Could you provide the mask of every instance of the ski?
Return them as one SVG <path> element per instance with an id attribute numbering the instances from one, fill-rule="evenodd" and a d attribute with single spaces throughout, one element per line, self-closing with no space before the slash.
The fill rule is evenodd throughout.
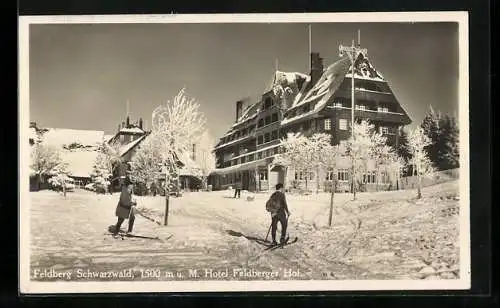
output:
<path id="1" fill-rule="evenodd" d="M 283 244 L 271 245 L 267 247 L 264 251 L 273 251 L 279 248 L 284 248 L 284 247 L 292 244 L 298 241 L 298 237 L 296 237 L 291 241 L 290 242 L 288 237 Z"/>

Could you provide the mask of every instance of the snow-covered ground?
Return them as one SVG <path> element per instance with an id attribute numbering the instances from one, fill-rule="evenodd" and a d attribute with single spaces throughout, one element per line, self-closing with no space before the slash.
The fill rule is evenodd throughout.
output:
<path id="1" fill-rule="evenodd" d="M 458 279 L 459 259 L 458 182 L 454 181 L 424 188 L 422 200 L 415 200 L 415 190 L 358 194 L 358 200 L 352 201 L 352 194 L 335 194 L 333 226 L 328 228 L 329 195 L 320 193 L 307 196 L 288 195 L 289 208 L 292 214 L 289 220 L 289 235 L 298 237 L 299 241 L 283 249 L 268 251 L 258 241 L 265 238 L 271 220 L 265 209 L 266 194 L 257 194 L 252 202 L 247 200 L 248 193 L 242 192 L 241 199 L 232 199 L 232 191 L 187 193 L 179 198 L 170 198 L 169 226 L 163 226 L 137 215 L 134 231 L 138 235 L 159 236 L 162 241 L 136 238 L 115 239 L 106 234 L 107 227 L 117 221 L 114 215 L 118 194 L 103 196 L 84 191 L 71 192 L 66 198 L 54 191 L 31 192 L 31 265 L 33 270 L 52 268 L 57 271 L 82 269 L 94 271 L 131 269 L 136 273 L 146 269 L 159 269 L 163 271 L 186 271 L 196 269 L 201 273 L 200 279 L 214 279 L 204 275 L 204 269 L 219 270 L 244 268 L 262 271 L 292 269 L 301 274 L 294 279 Z M 157 222 L 163 221 L 164 197 L 137 197 L 139 208 L 149 218 Z M 134 279 L 146 279 L 137 274 Z"/>

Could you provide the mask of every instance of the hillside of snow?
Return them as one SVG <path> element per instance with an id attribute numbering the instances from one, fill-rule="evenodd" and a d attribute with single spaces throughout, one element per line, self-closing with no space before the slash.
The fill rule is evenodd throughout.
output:
<path id="1" fill-rule="evenodd" d="M 415 190 L 371 193 L 360 193 L 358 200 L 352 201 L 352 194 L 336 194 L 334 204 L 333 227 L 328 227 L 329 194 L 321 194 L 308 196 L 288 195 L 289 208 L 292 214 L 289 220 L 289 236 L 298 237 L 299 241 L 283 249 L 266 252 L 263 243 L 271 220 L 265 209 L 266 194 L 257 194 L 252 202 L 247 200 L 248 193 L 243 192 L 241 199 L 232 199 L 232 191 L 187 193 L 179 198 L 170 198 L 169 226 L 163 226 L 164 197 L 137 197 L 140 210 L 147 218 L 140 216 L 136 218 L 134 233 L 149 236 L 158 236 L 162 241 L 143 239 L 114 239 L 106 234 L 106 228 L 117 220 L 114 214 L 119 195 L 97 195 L 83 190 L 68 194 L 67 198 L 52 191 L 31 192 L 31 264 L 33 268 L 52 267 L 59 269 L 87 268 L 94 270 L 157 268 L 163 271 L 197 269 L 253 268 L 259 270 L 297 269 L 301 275 L 294 279 L 456 279 L 459 275 L 459 255 L 458 182 L 454 181 L 424 188 L 422 200 L 415 199 Z"/>

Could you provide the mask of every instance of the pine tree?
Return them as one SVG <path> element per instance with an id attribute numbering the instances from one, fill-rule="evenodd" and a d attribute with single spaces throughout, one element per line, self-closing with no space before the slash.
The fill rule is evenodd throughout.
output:
<path id="1" fill-rule="evenodd" d="M 398 143 L 396 150 L 396 152 L 397 156 L 401 157 L 406 165 L 412 158 L 408 143 L 408 136 L 407 132 L 403 129 L 399 130 Z"/>
<path id="2" fill-rule="evenodd" d="M 149 135 L 138 147 L 130 163 L 131 167 L 131 171 L 130 175 L 132 180 L 137 183 L 149 188 L 154 183 L 156 183 L 162 164 L 161 152 L 162 150 L 157 142 L 152 138 Z"/>
<path id="3" fill-rule="evenodd" d="M 459 128 L 455 117 L 447 115 L 442 118 L 443 135 L 442 138 L 444 139 L 445 147 L 442 155 L 441 162 L 441 166 L 442 170 L 454 169 L 459 167 Z"/>
<path id="4" fill-rule="evenodd" d="M 444 115 L 440 112 L 435 112 L 431 106 L 430 109 L 423 121 L 421 125 L 425 134 L 430 138 L 431 143 L 425 148 L 433 165 L 434 168 L 438 170 L 445 170 L 455 168 L 457 168 L 459 164 L 459 149 L 458 145 L 459 135 L 459 129 L 457 124 L 455 118 L 448 115 Z"/>
<path id="5" fill-rule="evenodd" d="M 112 167 L 113 169 L 112 160 L 112 156 L 109 154 L 104 145 L 102 145 L 97 156 L 93 166 L 93 169 L 91 173 L 91 177 L 92 181 L 96 186 L 96 192 L 100 191 L 107 192 L 110 184 L 110 179 L 112 175 Z"/>

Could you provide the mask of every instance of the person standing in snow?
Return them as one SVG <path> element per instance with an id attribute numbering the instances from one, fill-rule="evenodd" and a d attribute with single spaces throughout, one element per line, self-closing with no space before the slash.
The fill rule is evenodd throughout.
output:
<path id="1" fill-rule="evenodd" d="M 133 186 L 130 182 L 128 185 L 122 185 L 122 188 L 119 201 L 116 209 L 115 213 L 118 218 L 118 220 L 113 233 L 116 235 L 119 231 L 121 226 L 125 219 L 129 219 L 128 224 L 128 229 L 127 233 L 132 233 L 135 219 L 135 215 L 134 215 L 136 203 L 132 198 Z"/>
<path id="2" fill-rule="evenodd" d="M 279 221 L 281 225 L 281 231 L 280 244 L 284 244 L 286 237 L 287 226 L 288 218 L 290 215 L 287 204 L 286 199 L 284 192 L 284 188 L 283 184 L 279 183 L 275 186 L 276 190 L 270 197 L 266 204 L 266 208 L 271 214 L 271 227 L 272 245 L 277 245 L 276 238 L 277 225 Z"/>
<path id="3" fill-rule="evenodd" d="M 240 198 L 241 194 L 242 185 L 241 182 L 237 182 L 236 184 L 235 182 L 235 189 L 234 198 Z"/>

